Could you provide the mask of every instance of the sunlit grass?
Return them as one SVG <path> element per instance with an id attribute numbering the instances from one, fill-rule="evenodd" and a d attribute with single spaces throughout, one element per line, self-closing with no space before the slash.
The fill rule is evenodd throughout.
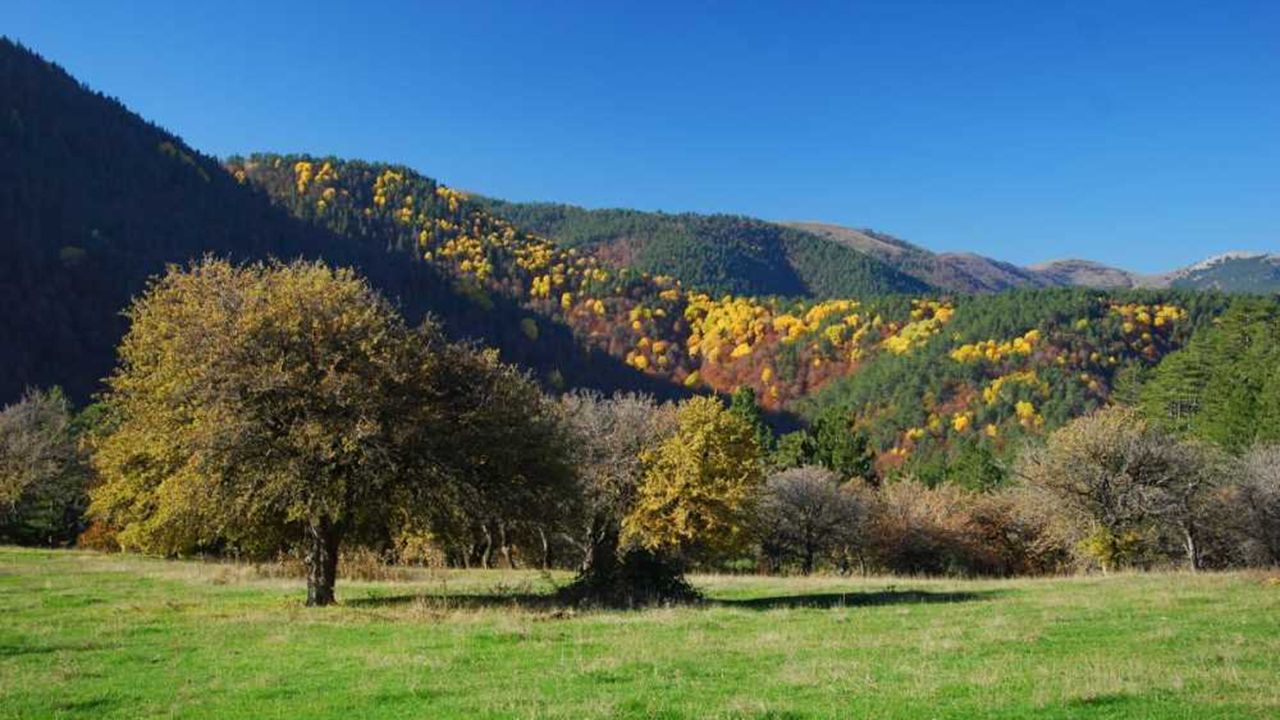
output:
<path id="1" fill-rule="evenodd" d="M 568 576 L 525 571 L 412 571 L 403 583 L 339 582 L 340 607 L 308 611 L 299 581 L 266 576 L 250 566 L 6 548 L 0 556 L 0 717 L 359 717 L 363 718 L 584 717 L 796 718 L 809 717 L 1037 717 L 1235 718 L 1280 716 L 1280 588 L 1261 573 L 1130 575 L 1082 578 L 975 581 L 886 578 L 695 577 L 710 600 L 702 606 L 627 612 L 573 612 L 546 602 L 545 593 Z"/>

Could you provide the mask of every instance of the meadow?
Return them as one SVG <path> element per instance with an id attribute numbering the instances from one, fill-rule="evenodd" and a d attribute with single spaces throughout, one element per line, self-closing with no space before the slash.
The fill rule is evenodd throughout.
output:
<path id="1" fill-rule="evenodd" d="M 693 576 L 708 598 L 702 605 L 632 611 L 576 611 L 552 605 L 544 594 L 568 576 L 525 571 L 412 571 L 392 582 L 339 582 L 339 606 L 305 609 L 301 582 L 255 566 L 3 547 L 0 560 L 0 717 L 606 718 L 1065 717 L 1206 718 L 1276 717 L 1280 709 L 1280 582 L 1262 573 L 1145 574 L 989 581 L 889 578 Z"/>

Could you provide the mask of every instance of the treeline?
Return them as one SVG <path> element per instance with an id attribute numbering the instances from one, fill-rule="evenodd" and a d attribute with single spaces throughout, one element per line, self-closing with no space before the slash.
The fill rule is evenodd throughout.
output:
<path id="1" fill-rule="evenodd" d="M 550 398 L 525 374 L 478 347 L 451 343 L 431 324 L 413 328 L 358 275 L 308 263 L 237 266 L 208 259 L 157 281 L 129 310 L 131 325 L 102 403 L 75 416 L 59 392 L 33 393 L 0 413 L 0 536 L 9 541 L 179 554 L 208 553 L 267 559 L 294 552 L 308 569 L 310 602 L 329 603 L 344 550 L 371 548 L 388 562 L 575 567 L 581 572 L 564 596 L 579 602 L 630 604 L 693 597 L 682 573 L 691 568 L 810 572 L 814 570 L 982 575 L 1019 575 L 1179 564 L 1196 570 L 1280 563 L 1280 480 L 1272 398 L 1205 403 L 1188 411 L 1182 392 L 1202 397 L 1234 372 L 1267 383 L 1280 366 L 1276 302 L 1240 299 L 1182 351 L 1202 364 L 1201 378 L 1170 395 L 1166 365 L 1135 383 L 1144 408 L 1108 404 L 1042 436 L 1029 434 L 1009 456 L 958 459 L 941 478 L 908 472 L 882 473 L 871 440 L 841 412 L 824 412 L 808 429 L 775 438 L 748 387 L 726 404 L 711 396 L 664 404 L 648 396 L 576 392 Z M 1223 442 L 1223 428 L 1252 428 L 1239 442 Z"/>

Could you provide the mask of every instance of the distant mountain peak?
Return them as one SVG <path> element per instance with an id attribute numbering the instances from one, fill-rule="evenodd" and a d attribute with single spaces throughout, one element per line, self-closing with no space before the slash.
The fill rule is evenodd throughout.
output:
<path id="1" fill-rule="evenodd" d="M 1236 260 L 1270 259 L 1274 263 L 1280 256 L 1257 251 L 1233 250 L 1209 257 L 1175 272 L 1184 273 L 1206 270 L 1223 263 Z"/>

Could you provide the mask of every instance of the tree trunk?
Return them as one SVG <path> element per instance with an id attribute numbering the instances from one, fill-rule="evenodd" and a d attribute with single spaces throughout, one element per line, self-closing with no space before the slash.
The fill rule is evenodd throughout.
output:
<path id="1" fill-rule="evenodd" d="M 579 573 L 572 583 L 560 590 L 559 597 L 576 604 L 630 608 L 657 603 L 684 602 L 697 598 L 698 594 L 683 577 L 683 569 L 676 558 L 670 558 L 639 549 L 632 549 L 620 557 L 620 529 L 617 524 L 606 521 L 601 523 L 594 523 L 588 538 L 585 556 Z"/>
<path id="2" fill-rule="evenodd" d="M 481 559 L 481 566 L 485 569 L 492 569 L 491 561 L 493 545 L 493 538 L 490 529 L 486 524 L 481 526 L 484 538 L 483 549 Z"/>
<path id="3" fill-rule="evenodd" d="M 335 601 L 335 589 L 339 542 L 339 534 L 328 519 L 323 519 L 313 524 L 307 529 L 306 550 L 304 560 L 307 570 L 307 606 L 312 607 L 328 606 Z"/>
<path id="4" fill-rule="evenodd" d="M 1192 572 L 1198 571 L 1199 567 L 1198 547 L 1193 533 L 1191 529 L 1187 527 L 1184 532 L 1185 545 L 1189 567 Z"/>
<path id="5" fill-rule="evenodd" d="M 617 565 L 620 540 L 617 528 L 606 520 L 596 522 L 591 530 L 587 549 L 580 570 L 583 574 L 594 574 L 602 576 L 607 576 L 612 574 Z"/>
<path id="6" fill-rule="evenodd" d="M 502 566 L 508 569 L 515 569 L 516 567 L 513 557 L 512 547 L 507 536 L 506 527 L 506 523 L 499 523 L 499 552 L 502 559 Z"/>

